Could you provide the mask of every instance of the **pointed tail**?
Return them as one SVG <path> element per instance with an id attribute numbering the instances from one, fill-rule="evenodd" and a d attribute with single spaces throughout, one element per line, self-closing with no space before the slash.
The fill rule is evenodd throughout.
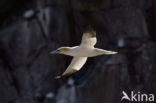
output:
<path id="1" fill-rule="evenodd" d="M 104 54 L 109 54 L 107 55 L 113 54 L 117 54 L 119 52 L 112 51 L 104 50 Z"/>

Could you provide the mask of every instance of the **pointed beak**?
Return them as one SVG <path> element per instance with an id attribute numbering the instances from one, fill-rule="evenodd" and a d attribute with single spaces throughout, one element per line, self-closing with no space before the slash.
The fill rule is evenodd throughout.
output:
<path id="1" fill-rule="evenodd" d="M 60 53 L 56 50 L 52 51 L 49 53 L 52 54 Z"/>

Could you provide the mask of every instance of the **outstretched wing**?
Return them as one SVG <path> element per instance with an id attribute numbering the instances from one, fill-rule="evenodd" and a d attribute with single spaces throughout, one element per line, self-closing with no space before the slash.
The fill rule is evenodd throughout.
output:
<path id="1" fill-rule="evenodd" d="M 87 57 L 74 57 L 72 60 L 71 64 L 70 64 L 66 70 L 61 76 L 57 76 L 56 78 L 61 78 L 63 76 L 70 75 L 80 70 L 81 68 L 85 63 L 87 59 Z"/>
<path id="2" fill-rule="evenodd" d="M 94 47 L 94 45 L 95 45 L 97 41 L 96 36 L 96 32 L 90 27 L 92 26 L 87 26 L 89 27 L 86 27 L 83 33 L 82 40 L 80 45 L 81 47 L 90 48 Z"/>

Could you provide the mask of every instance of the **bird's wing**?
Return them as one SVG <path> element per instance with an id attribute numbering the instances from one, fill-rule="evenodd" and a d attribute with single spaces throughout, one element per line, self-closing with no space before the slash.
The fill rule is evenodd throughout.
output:
<path id="1" fill-rule="evenodd" d="M 86 28 L 85 29 L 83 33 L 82 40 L 80 45 L 81 47 L 90 48 L 94 47 L 94 45 L 95 45 L 97 41 L 96 36 L 96 32 L 89 26 Z"/>
<path id="2" fill-rule="evenodd" d="M 76 72 L 77 70 L 78 72 L 85 63 L 87 59 L 87 57 L 74 57 L 72 60 L 71 64 L 70 64 L 66 70 L 61 76 L 57 76 L 56 78 L 59 78 L 63 76 L 70 75 Z"/>

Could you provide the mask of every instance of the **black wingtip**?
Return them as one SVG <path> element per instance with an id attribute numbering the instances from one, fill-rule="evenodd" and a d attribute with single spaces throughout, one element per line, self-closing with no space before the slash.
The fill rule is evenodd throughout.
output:
<path id="1" fill-rule="evenodd" d="M 84 33 L 94 31 L 92 27 L 90 26 L 92 25 L 86 25 L 84 28 Z"/>
<path id="2" fill-rule="evenodd" d="M 83 34 L 84 33 L 88 33 L 92 36 L 90 37 L 96 37 L 96 31 L 90 26 L 92 25 L 86 25 L 84 28 Z"/>

